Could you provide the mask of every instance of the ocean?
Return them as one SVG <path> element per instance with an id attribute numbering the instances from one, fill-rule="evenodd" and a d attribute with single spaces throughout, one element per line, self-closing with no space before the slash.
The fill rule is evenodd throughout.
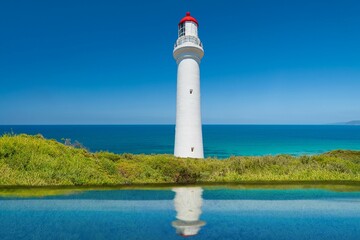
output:
<path id="1" fill-rule="evenodd" d="M 280 154 L 301 155 L 305 154 L 309 155 L 318 154 L 337 149 L 360 150 L 360 126 L 340 125 L 203 125 L 203 136 L 205 157 L 213 157 L 224 158 L 235 155 L 250 156 L 275 155 Z M 88 149 L 93 152 L 100 151 L 109 151 L 117 153 L 152 154 L 172 154 L 174 147 L 175 125 L 16 125 L 12 126 L 3 124 L 0 128 L 0 134 L 9 133 L 14 133 L 41 134 L 47 138 L 55 139 L 63 143 L 65 139 L 71 139 L 72 142 L 77 141 L 81 143 Z"/>

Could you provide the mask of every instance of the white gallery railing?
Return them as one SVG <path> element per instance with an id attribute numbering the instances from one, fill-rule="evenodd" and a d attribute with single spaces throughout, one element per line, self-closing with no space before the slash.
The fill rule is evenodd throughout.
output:
<path id="1" fill-rule="evenodd" d="M 178 39 L 175 44 L 174 47 L 175 48 L 180 45 L 185 43 L 190 42 L 195 44 L 201 47 L 202 47 L 202 44 L 199 38 L 194 36 L 183 36 L 179 38 Z"/>

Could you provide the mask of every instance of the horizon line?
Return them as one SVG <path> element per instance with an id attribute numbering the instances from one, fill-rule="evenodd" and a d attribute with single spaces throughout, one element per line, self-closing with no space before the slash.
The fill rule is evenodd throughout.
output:
<path id="1" fill-rule="evenodd" d="M 173 123 L 117 123 L 113 124 L 101 123 L 97 124 L 89 123 L 90 124 L 84 123 L 85 124 L 79 123 L 67 123 L 41 124 L 43 123 L 37 124 L 0 124 L 0 126 L 144 126 L 149 125 L 147 126 L 156 125 L 163 125 L 174 126 L 177 124 Z M 202 126 L 211 125 L 290 125 L 343 125 L 352 125 L 350 124 L 346 124 L 349 122 L 342 122 L 340 123 L 208 123 L 202 124 Z"/>

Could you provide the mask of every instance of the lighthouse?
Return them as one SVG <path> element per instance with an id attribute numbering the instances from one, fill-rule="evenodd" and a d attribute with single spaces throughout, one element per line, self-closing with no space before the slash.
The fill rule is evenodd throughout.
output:
<path id="1" fill-rule="evenodd" d="M 178 157 L 204 158 L 202 131 L 201 110 L 200 99 L 200 63 L 204 53 L 203 47 L 198 35 L 198 21 L 187 12 L 185 17 L 181 19 L 178 25 L 178 38 L 174 46 L 173 55 L 177 64 L 177 87 L 176 110 L 176 117 L 175 140 L 174 155 Z"/>

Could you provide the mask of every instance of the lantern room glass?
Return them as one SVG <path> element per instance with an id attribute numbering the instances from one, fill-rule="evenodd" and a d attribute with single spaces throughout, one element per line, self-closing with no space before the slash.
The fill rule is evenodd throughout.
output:
<path id="1" fill-rule="evenodd" d="M 179 26 L 178 35 L 178 37 L 185 36 L 185 23 L 181 23 Z"/>

